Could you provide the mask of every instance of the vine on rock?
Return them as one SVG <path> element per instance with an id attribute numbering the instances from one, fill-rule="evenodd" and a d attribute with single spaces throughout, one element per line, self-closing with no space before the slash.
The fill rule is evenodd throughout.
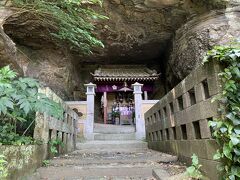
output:
<path id="1" fill-rule="evenodd" d="M 213 135 L 216 139 L 217 143 L 219 144 L 220 148 L 214 156 L 214 160 L 221 160 L 222 164 L 219 168 L 223 173 L 224 176 L 223 179 L 232 180 L 240 179 L 240 45 L 233 45 L 229 46 L 217 46 L 210 50 L 205 58 L 204 62 L 211 61 L 218 61 L 224 68 L 222 72 L 219 75 L 222 82 L 222 93 L 212 100 L 217 100 L 220 102 L 220 106 L 219 111 L 221 112 L 221 116 L 213 120 L 209 124 L 213 129 Z"/>
<path id="2" fill-rule="evenodd" d="M 106 19 L 107 17 L 99 14 L 95 11 L 89 7 L 89 5 L 98 4 L 102 7 L 102 0 L 12 0 L 14 8 L 20 13 L 29 13 L 40 20 L 40 22 L 46 25 L 49 29 L 52 36 L 53 37 L 61 41 L 68 43 L 71 49 L 86 54 L 91 54 L 93 49 L 99 47 L 104 47 L 103 43 L 97 38 L 93 32 L 95 29 L 94 21 L 101 19 Z"/>

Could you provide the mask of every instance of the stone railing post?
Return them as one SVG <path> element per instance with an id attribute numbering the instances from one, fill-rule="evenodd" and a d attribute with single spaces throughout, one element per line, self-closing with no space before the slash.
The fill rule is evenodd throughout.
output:
<path id="1" fill-rule="evenodd" d="M 145 122 L 142 116 L 142 88 L 143 84 L 140 84 L 136 82 L 137 83 L 133 84 L 132 85 L 134 89 L 134 93 L 135 107 L 135 114 L 136 130 L 136 139 L 141 140 L 145 139 Z"/>
<path id="2" fill-rule="evenodd" d="M 88 83 L 90 84 L 85 84 L 85 86 L 87 89 L 86 96 L 87 94 L 87 117 L 84 126 L 84 135 L 85 139 L 89 140 L 93 140 L 93 135 L 94 119 L 94 105 L 95 91 L 96 85 L 92 83 Z"/>

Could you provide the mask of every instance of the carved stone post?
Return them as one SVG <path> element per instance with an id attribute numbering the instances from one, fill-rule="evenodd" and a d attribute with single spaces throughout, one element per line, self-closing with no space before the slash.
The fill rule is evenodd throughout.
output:
<path id="1" fill-rule="evenodd" d="M 135 113 L 136 129 L 136 139 L 141 140 L 145 139 L 145 122 L 143 117 L 142 116 L 142 86 L 144 85 L 136 82 L 137 83 L 133 84 L 132 85 L 134 89 L 134 93 L 135 107 Z"/>
<path id="2" fill-rule="evenodd" d="M 87 89 L 86 96 L 87 94 L 87 117 L 84 126 L 84 137 L 88 140 L 93 140 L 94 136 L 93 134 L 94 122 L 94 105 L 95 91 L 96 85 L 92 83 L 88 83 L 90 84 L 85 84 L 85 86 Z"/>

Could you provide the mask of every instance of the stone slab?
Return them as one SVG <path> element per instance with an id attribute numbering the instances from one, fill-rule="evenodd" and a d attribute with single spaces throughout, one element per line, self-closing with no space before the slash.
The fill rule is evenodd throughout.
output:
<path id="1" fill-rule="evenodd" d="M 136 138 L 136 137 L 135 133 L 118 134 L 109 134 L 95 133 L 94 136 L 94 140 L 103 140 L 101 141 L 110 140 L 127 140 L 125 141 L 130 140 L 135 140 Z"/>
<path id="2" fill-rule="evenodd" d="M 152 177 L 152 167 L 134 167 L 130 166 L 126 167 L 122 166 L 116 167 L 102 167 L 84 168 L 76 166 L 72 167 L 57 167 L 41 168 L 37 171 L 41 174 L 41 179 L 55 180 L 60 179 L 78 179 L 82 177 L 92 178 L 103 177 L 122 177 L 122 178 L 130 176 L 130 177 L 139 178 L 148 178 Z"/>
<path id="3" fill-rule="evenodd" d="M 77 149 L 80 150 L 100 150 L 107 150 L 130 149 L 146 149 L 147 147 L 147 143 L 142 141 L 132 140 L 128 140 L 130 141 L 90 141 L 82 143 L 77 143 Z"/>
<path id="4" fill-rule="evenodd" d="M 116 134 L 131 133 L 135 133 L 135 128 L 134 126 L 126 125 L 115 125 L 103 124 L 99 124 L 95 123 L 94 126 L 94 133 L 111 134 Z"/>
<path id="5" fill-rule="evenodd" d="M 156 180 L 165 180 L 170 177 L 169 173 L 166 171 L 162 169 L 153 169 L 152 174 L 155 179 L 156 177 Z"/>

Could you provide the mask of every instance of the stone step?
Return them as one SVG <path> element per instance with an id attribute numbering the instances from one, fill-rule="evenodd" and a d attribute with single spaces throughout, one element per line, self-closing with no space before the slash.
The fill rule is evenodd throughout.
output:
<path id="1" fill-rule="evenodd" d="M 153 169 L 153 170 L 152 174 L 155 179 L 158 180 L 186 180 L 190 178 L 184 173 L 181 173 L 174 175 L 171 176 L 166 170 L 162 169 Z M 207 180 L 207 178 L 205 179 Z"/>
<path id="2" fill-rule="evenodd" d="M 85 153 L 77 151 L 73 152 L 70 154 L 63 156 L 55 158 L 52 160 L 50 165 L 53 166 L 84 166 L 84 167 L 101 165 L 104 166 L 110 164 L 116 166 L 126 164 L 142 164 L 140 163 L 146 164 L 155 162 L 160 163 L 170 163 L 175 162 L 179 159 L 175 156 L 159 152 L 148 150 L 147 151 L 137 152 L 121 152 L 123 153 L 117 152 L 97 152 L 93 153 L 85 152 Z"/>
<path id="3" fill-rule="evenodd" d="M 100 152 L 102 153 L 107 151 L 110 152 L 124 153 L 135 152 L 143 152 L 141 151 L 146 150 L 146 147 L 145 149 L 141 148 L 132 148 L 128 149 L 124 148 L 119 149 L 121 148 L 117 149 L 106 149 L 102 148 L 104 149 L 88 149 L 76 150 L 77 152 L 82 153 L 93 153 Z"/>
<path id="4" fill-rule="evenodd" d="M 107 151 L 105 152 L 112 151 L 118 151 L 125 150 L 129 151 L 138 150 L 136 149 L 142 150 L 147 149 L 147 143 L 142 141 L 132 140 L 128 140 L 130 141 L 89 141 L 81 143 L 79 142 L 76 144 L 77 150 L 94 151 L 98 152 L 101 151 Z"/>
<path id="5" fill-rule="evenodd" d="M 99 124 L 95 123 L 94 126 L 94 133 L 111 134 L 123 134 L 134 133 L 135 131 L 135 126 L 125 125 L 115 125 L 103 124 Z"/>
<path id="6" fill-rule="evenodd" d="M 87 167 L 87 168 L 79 166 L 69 167 L 54 167 L 40 168 L 36 171 L 39 173 L 40 179 L 57 180 L 62 179 L 66 180 L 70 180 L 82 178 L 90 180 L 97 179 L 108 179 L 106 180 L 113 179 L 120 180 L 133 179 L 137 180 L 137 179 L 141 180 L 146 179 L 152 179 L 152 171 L 153 167 L 151 166 L 142 166 L 126 165 L 128 166 L 123 166 L 113 167 L 109 166 L 101 167 L 90 167 L 92 168 Z"/>
<path id="7" fill-rule="evenodd" d="M 136 138 L 136 137 L 135 133 L 118 134 L 107 134 L 99 133 L 95 133 L 94 136 L 94 140 L 99 140 L 103 141 L 108 140 L 135 140 Z"/>
<path id="8" fill-rule="evenodd" d="M 152 169 L 174 169 L 174 166 L 171 166 L 172 162 L 176 162 L 178 157 L 167 154 L 151 150 L 143 150 L 142 148 L 142 152 L 138 152 L 134 151 L 125 153 L 113 152 L 106 151 L 102 152 L 98 152 L 92 153 L 88 151 L 88 152 L 75 151 L 69 154 L 58 157 L 51 160 L 48 167 L 42 167 L 37 170 L 32 180 L 42 180 L 40 179 L 57 180 L 61 179 L 68 180 L 75 180 L 79 179 L 84 180 L 125 180 L 155 180 L 152 175 Z"/>

